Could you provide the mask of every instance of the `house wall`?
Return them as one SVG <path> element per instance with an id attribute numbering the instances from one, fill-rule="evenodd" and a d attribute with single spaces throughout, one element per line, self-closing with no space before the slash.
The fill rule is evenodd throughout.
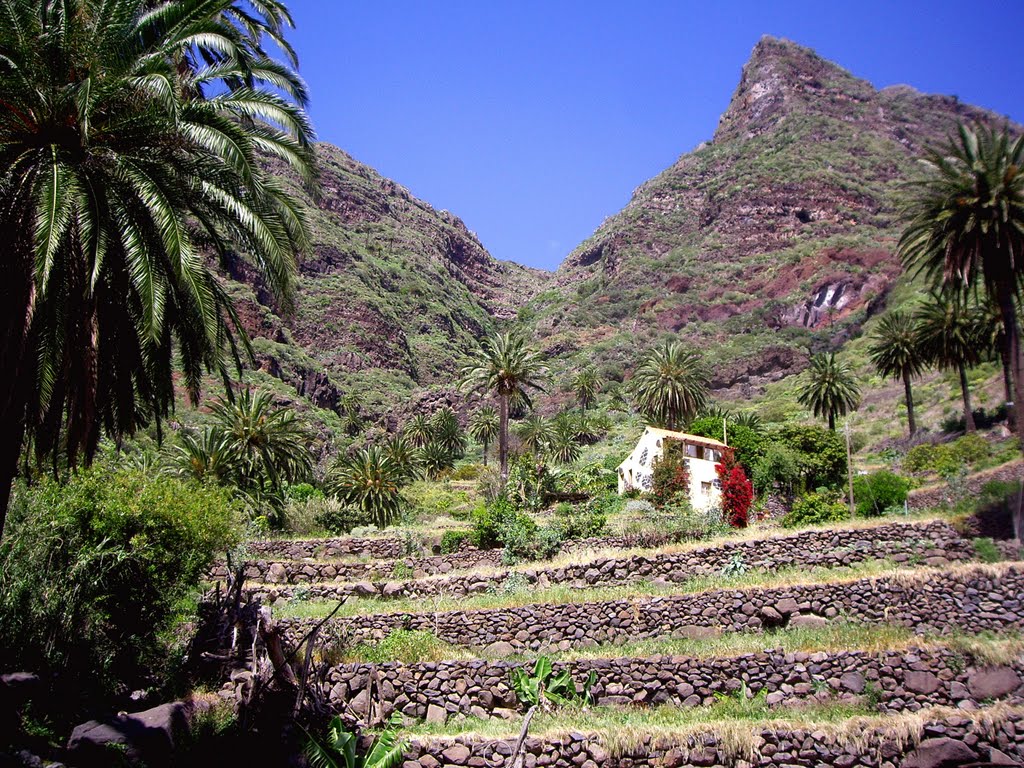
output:
<path id="1" fill-rule="evenodd" d="M 619 467 L 618 491 L 621 495 L 631 488 L 636 488 L 646 492 L 652 490 L 651 481 L 654 461 L 662 456 L 664 448 L 661 444 L 662 439 L 656 434 L 646 428 L 634 450 Z M 694 509 L 705 509 L 719 504 L 721 497 L 716 469 L 716 462 L 687 456 L 690 479 L 690 499 Z"/>

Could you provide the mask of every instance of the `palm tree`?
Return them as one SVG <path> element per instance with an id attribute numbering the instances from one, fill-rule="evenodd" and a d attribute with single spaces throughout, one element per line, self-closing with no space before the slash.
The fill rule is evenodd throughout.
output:
<path id="1" fill-rule="evenodd" d="M 453 461 L 462 457 L 465 453 L 466 439 L 455 413 L 451 408 L 446 406 L 435 412 L 431 418 L 430 425 L 431 443 L 436 444 L 451 457 Z"/>
<path id="2" fill-rule="evenodd" d="M 904 385 L 910 436 L 916 434 L 916 426 L 911 382 L 912 378 L 920 375 L 925 367 L 925 360 L 922 354 L 916 327 L 913 319 L 908 313 L 893 311 L 881 319 L 875 331 L 869 351 L 871 359 L 881 376 L 902 380 Z"/>
<path id="3" fill-rule="evenodd" d="M 360 450 L 350 456 L 345 456 L 340 459 L 333 473 L 326 483 L 326 491 L 341 501 L 358 509 L 381 530 L 392 524 L 399 514 L 402 502 L 400 491 L 406 477 L 386 452 L 372 446 Z"/>
<path id="4" fill-rule="evenodd" d="M 556 418 L 551 429 L 551 436 L 548 443 L 548 453 L 552 460 L 560 464 L 571 464 L 578 460 L 581 454 L 580 437 L 577 431 L 577 427 L 571 419 L 565 418 Z"/>
<path id="5" fill-rule="evenodd" d="M 424 473 L 429 479 L 438 479 L 441 475 L 454 467 L 455 460 L 452 454 L 441 444 L 437 442 L 430 442 L 420 450 L 421 461 Z"/>
<path id="6" fill-rule="evenodd" d="M 269 393 L 244 390 L 233 401 L 222 398 L 215 401 L 210 406 L 232 454 L 235 467 L 233 474 L 240 489 L 249 493 L 254 489 L 280 494 L 283 482 L 302 482 L 312 474 L 313 457 L 309 448 L 310 437 L 302 427 L 291 409 L 275 407 Z"/>
<path id="7" fill-rule="evenodd" d="M 572 382 L 572 388 L 582 411 L 584 412 L 596 402 L 598 392 L 600 391 L 602 383 L 595 370 L 592 367 L 588 366 L 579 371 L 574 378 Z"/>
<path id="8" fill-rule="evenodd" d="M 983 127 L 976 130 L 962 125 L 944 148 L 927 152 L 928 175 L 916 184 L 905 214 L 910 224 L 899 241 L 898 252 L 907 268 L 928 274 L 935 283 L 958 291 L 981 286 L 998 307 L 1004 328 L 1004 354 L 1012 370 L 1017 430 L 1024 429 L 1024 379 L 1021 360 L 1019 314 L 1021 282 L 1024 278 L 1024 156 L 1024 135 L 1015 138 L 1007 128 L 997 131 Z"/>
<path id="9" fill-rule="evenodd" d="M 0 534 L 20 450 L 28 437 L 40 460 L 63 449 L 70 463 L 92 460 L 102 431 L 117 439 L 167 415 L 175 397 L 172 375 L 177 358 L 192 402 L 198 402 L 204 371 L 227 377 L 238 337 L 250 349 L 229 298 L 204 253 L 215 254 L 224 269 L 242 253 L 271 292 L 287 307 L 296 268 L 296 254 L 307 244 L 305 217 L 283 183 L 271 176 L 261 158 L 268 155 L 284 160 L 304 181 L 313 182 L 312 131 L 303 109 L 306 92 L 292 66 L 269 59 L 261 40 L 282 41 L 281 29 L 291 22 L 282 3 L 233 0 L 181 0 L 157 4 L 150 0 L 7 1 L 0 4 L 0 223 L 0 261 L 6 274 L 0 291 L 0 389 Z"/>
<path id="10" fill-rule="evenodd" d="M 526 342 L 522 337 L 508 333 L 499 333 L 483 341 L 475 360 L 463 367 L 461 374 L 463 390 L 467 392 L 478 391 L 488 391 L 497 396 L 499 403 L 499 461 L 503 482 L 508 478 L 508 422 L 510 400 L 517 398 L 530 405 L 529 390 L 543 390 L 543 381 L 547 375 L 547 369 L 538 353 L 527 348 Z"/>
<path id="11" fill-rule="evenodd" d="M 1014 394 L 1012 364 L 1006 344 L 1006 328 L 1003 322 L 1000 309 L 992 298 L 984 295 L 980 300 L 979 317 L 981 341 L 985 352 L 985 357 L 991 356 L 1000 361 L 1003 373 L 1003 385 L 1005 402 L 1009 403 L 1014 401 Z M 1008 417 L 1011 425 L 1015 424 L 1015 414 L 1011 412 Z"/>
<path id="12" fill-rule="evenodd" d="M 419 447 L 423 447 L 430 442 L 432 434 L 432 430 L 429 418 L 424 414 L 417 414 L 404 426 L 403 433 L 414 446 Z"/>
<path id="13" fill-rule="evenodd" d="M 357 395 L 350 393 L 341 398 L 340 405 L 340 410 L 342 418 L 342 428 L 349 437 L 353 437 L 359 434 L 363 427 L 365 420 L 363 417 L 361 403 Z"/>
<path id="14" fill-rule="evenodd" d="M 516 433 L 525 448 L 535 454 L 544 453 L 554 436 L 554 429 L 552 423 L 538 414 L 530 414 L 517 425 Z"/>
<path id="15" fill-rule="evenodd" d="M 918 332 L 918 343 L 927 362 L 941 370 L 954 370 L 958 372 L 964 410 L 965 428 L 969 433 L 976 430 L 972 409 L 966 370 L 980 362 L 983 345 L 981 337 L 982 319 L 978 310 L 969 306 L 962 295 L 933 293 L 928 301 L 919 308 L 915 316 Z"/>
<path id="16" fill-rule="evenodd" d="M 668 341 L 663 345 L 648 351 L 641 360 L 633 376 L 632 387 L 638 410 L 654 425 L 674 430 L 693 419 L 706 405 L 709 394 L 709 374 L 700 356 L 695 352 L 687 350 L 678 342 Z"/>
<path id="17" fill-rule="evenodd" d="M 825 353 L 813 356 L 806 380 L 798 397 L 798 401 L 803 405 L 812 409 L 815 416 L 827 416 L 829 429 L 835 431 L 835 415 L 844 415 L 857 408 L 860 401 L 860 391 L 847 364 L 838 361 L 833 353 Z"/>
<path id="18" fill-rule="evenodd" d="M 499 419 L 497 411 L 492 406 L 485 406 L 476 411 L 469 421 L 469 431 L 473 438 L 482 444 L 484 466 L 487 466 L 488 446 L 499 433 Z"/>
<path id="19" fill-rule="evenodd" d="M 405 481 L 410 482 L 418 478 L 423 467 L 423 459 L 422 450 L 413 445 L 411 441 L 403 435 L 395 435 L 387 444 L 386 451 L 387 455 L 397 472 L 401 474 Z"/>
<path id="20" fill-rule="evenodd" d="M 231 484 L 237 467 L 237 462 L 233 442 L 222 429 L 215 427 L 207 427 L 198 433 L 186 432 L 181 435 L 180 444 L 172 449 L 168 464 L 171 473 L 181 477 L 187 477 L 202 482 L 212 482 L 219 485 Z"/>

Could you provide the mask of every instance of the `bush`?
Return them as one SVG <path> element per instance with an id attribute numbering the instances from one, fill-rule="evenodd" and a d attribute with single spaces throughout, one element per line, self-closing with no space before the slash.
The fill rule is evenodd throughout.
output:
<path id="1" fill-rule="evenodd" d="M 518 516 L 516 508 L 506 496 L 499 496 L 493 500 L 482 504 L 472 512 L 471 517 L 473 524 L 471 539 L 472 544 L 480 549 L 491 549 L 501 546 L 501 530 Z"/>
<path id="2" fill-rule="evenodd" d="M 136 470 L 98 466 L 73 474 L 65 483 L 46 478 L 33 487 L 19 484 L 13 494 L 5 537 L 0 548 L 0 646 L 5 649 L 4 667 L 37 671 L 48 681 L 59 671 L 59 693 L 52 703 L 71 713 L 81 704 L 94 711 L 113 701 L 116 693 L 154 685 L 154 673 L 165 669 L 172 654 L 165 631 L 171 628 L 180 606 L 194 603 L 194 592 L 218 554 L 234 546 L 241 536 L 241 510 L 227 490 Z"/>
<path id="3" fill-rule="evenodd" d="M 814 492 L 803 496 L 795 501 L 791 509 L 781 520 L 782 525 L 788 528 L 812 525 L 819 525 L 846 520 L 849 516 L 849 510 L 842 502 L 837 500 L 834 494 Z"/>
<path id="4" fill-rule="evenodd" d="M 951 444 L 930 444 L 926 443 L 912 447 L 907 453 L 902 462 L 903 471 L 914 473 L 933 472 L 944 478 L 952 477 L 965 468 L 966 462 L 958 455 Z"/>
<path id="5" fill-rule="evenodd" d="M 812 425 L 786 425 L 779 432 L 779 441 L 794 452 L 797 457 L 802 488 L 838 488 L 845 482 L 847 466 L 845 444 L 841 436 L 823 427 Z"/>
<path id="6" fill-rule="evenodd" d="M 732 450 L 726 449 L 723 455 L 722 462 L 716 466 L 716 472 L 721 485 L 723 515 L 725 522 L 733 528 L 747 528 L 749 511 L 753 500 L 753 488 L 742 467 L 736 460 Z"/>
<path id="7" fill-rule="evenodd" d="M 560 504 L 556 509 L 556 520 L 555 525 L 563 540 L 590 538 L 601 534 L 605 529 L 607 521 L 607 514 L 604 509 L 605 505 L 603 501 L 597 503 L 593 500 L 581 508 L 566 504 Z"/>
<path id="8" fill-rule="evenodd" d="M 440 550 L 442 555 L 451 554 L 460 550 L 464 544 L 472 539 L 473 535 L 473 531 L 461 530 L 448 530 L 442 535 L 440 543 Z"/>
<path id="9" fill-rule="evenodd" d="M 285 489 L 286 500 L 298 502 L 303 502 L 311 498 L 316 497 L 323 498 L 324 494 L 321 490 L 308 483 L 289 484 Z"/>
<path id="10" fill-rule="evenodd" d="M 352 533 L 356 528 L 371 525 L 370 516 L 358 508 L 344 503 L 333 497 L 315 498 L 306 501 L 300 516 L 312 514 L 315 525 L 333 535 L 346 535 Z M 291 531 L 291 525 L 288 521 L 286 513 L 286 524 Z M 295 529 L 294 533 L 303 533 Z M 297 506 L 296 513 L 300 512 Z"/>
<path id="11" fill-rule="evenodd" d="M 951 452 L 956 459 L 965 464 L 974 465 L 988 458 L 991 454 L 991 447 L 987 440 L 977 434 L 968 434 L 955 440 L 951 446 Z"/>
<path id="12" fill-rule="evenodd" d="M 416 630 L 394 629 L 385 638 L 376 643 L 359 643 L 352 648 L 351 655 L 366 663 L 381 664 L 399 662 L 408 664 L 430 662 L 450 657 L 451 647 L 427 630 Z"/>
<path id="13" fill-rule="evenodd" d="M 870 474 L 854 477 L 853 490 L 857 514 L 862 517 L 879 517 L 892 507 L 902 508 L 911 485 L 907 479 L 886 470 L 881 470 Z"/>
<path id="14" fill-rule="evenodd" d="M 762 457 L 754 468 L 753 477 L 753 487 L 760 493 L 771 492 L 777 488 L 783 492 L 788 494 L 792 493 L 800 481 L 801 475 L 799 456 L 795 451 L 783 444 L 774 442 L 768 444 Z"/>
<path id="15" fill-rule="evenodd" d="M 666 440 L 666 447 L 662 456 L 655 460 L 652 469 L 652 488 L 650 497 L 655 507 L 662 508 L 678 497 L 688 498 L 690 485 L 686 463 L 678 444 L 671 444 Z"/>
<path id="16" fill-rule="evenodd" d="M 478 479 L 483 471 L 483 465 L 475 463 L 465 463 L 457 466 L 451 473 L 451 479 L 465 481 Z"/>
<path id="17" fill-rule="evenodd" d="M 736 459 L 748 474 L 752 472 L 764 455 L 767 445 L 766 438 L 746 425 L 729 423 L 727 429 L 727 434 L 724 433 L 722 419 L 717 417 L 704 417 L 691 423 L 687 430 L 691 434 L 707 437 L 720 441 L 727 437 L 729 447 L 733 449 Z"/>

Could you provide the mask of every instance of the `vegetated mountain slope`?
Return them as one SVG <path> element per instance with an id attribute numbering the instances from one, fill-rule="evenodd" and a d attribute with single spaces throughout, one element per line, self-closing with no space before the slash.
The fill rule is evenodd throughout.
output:
<path id="1" fill-rule="evenodd" d="M 351 391 L 361 399 L 369 416 L 383 414 L 413 390 L 449 381 L 460 359 L 497 320 L 510 317 L 538 291 L 548 274 L 494 259 L 456 215 L 437 210 L 334 146 L 321 143 L 316 149 L 322 172 L 320 200 L 313 201 L 295 185 L 307 202 L 313 241 L 312 252 L 302 260 L 295 309 L 287 316 L 279 312 L 243 263 L 234 271 L 231 288 L 256 347 L 262 370 L 294 388 L 296 396 L 324 409 L 337 411 L 340 398 Z M 284 165 L 279 174 L 288 179 Z"/>
<path id="2" fill-rule="evenodd" d="M 911 175 L 923 147 L 942 141 L 960 120 L 1006 121 L 990 113 L 958 102 L 955 97 L 923 95 L 904 85 L 879 90 L 797 44 L 766 37 L 757 44 L 712 141 L 681 157 L 674 165 L 636 190 L 630 203 L 569 255 L 556 274 L 557 288 L 542 293 L 530 306 L 550 350 L 569 356 L 584 348 L 614 377 L 631 364 L 637 352 L 669 331 L 703 348 L 715 364 L 715 388 L 746 397 L 760 390 L 759 385 L 803 368 L 809 348 L 837 345 L 881 305 L 901 270 L 893 251 L 899 233 L 898 206 L 901 186 Z"/>

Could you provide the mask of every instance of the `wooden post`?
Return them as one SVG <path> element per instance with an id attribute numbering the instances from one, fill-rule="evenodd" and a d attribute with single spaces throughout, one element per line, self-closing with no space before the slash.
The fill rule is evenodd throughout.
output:
<path id="1" fill-rule="evenodd" d="M 848 467 L 849 510 L 852 518 L 855 513 L 855 508 L 852 478 L 852 462 L 851 439 L 851 428 L 849 418 L 847 418 L 844 429 L 846 440 Z"/>

